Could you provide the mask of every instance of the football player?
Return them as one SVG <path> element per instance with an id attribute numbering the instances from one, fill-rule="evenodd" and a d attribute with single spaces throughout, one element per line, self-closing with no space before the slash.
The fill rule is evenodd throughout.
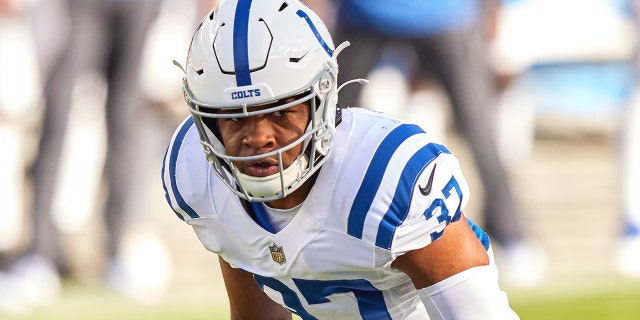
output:
<path id="1" fill-rule="evenodd" d="M 162 175 L 167 200 L 179 218 L 191 225 L 204 247 L 218 255 L 230 303 L 231 319 L 291 319 L 293 313 L 304 319 L 518 319 L 498 283 L 498 276 L 487 235 L 463 215 L 470 194 L 457 159 L 424 129 L 369 110 L 337 107 L 338 54 L 348 43 L 335 47 L 325 25 L 314 12 L 297 0 L 225 0 L 205 17 L 193 36 L 184 71 L 184 92 L 191 114 L 176 130 L 165 156 Z"/>

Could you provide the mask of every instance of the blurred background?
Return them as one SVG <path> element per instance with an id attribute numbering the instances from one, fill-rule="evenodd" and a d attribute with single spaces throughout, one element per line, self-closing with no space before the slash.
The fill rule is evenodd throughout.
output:
<path id="1" fill-rule="evenodd" d="M 0 0 L 0 265 L 0 319 L 225 319 L 228 307 L 215 255 L 204 249 L 191 229 L 176 217 L 165 201 L 160 176 L 163 155 L 174 129 L 189 112 L 181 96 L 181 71 L 171 60 L 184 63 L 191 35 L 200 19 L 215 5 L 216 0 Z M 636 0 L 462 0 L 449 2 L 456 13 L 465 3 L 480 22 L 481 36 L 463 44 L 469 49 L 456 51 L 490 69 L 486 80 L 496 93 L 466 119 L 456 107 L 458 101 L 437 76 L 416 73 L 423 68 L 422 53 L 415 45 L 424 35 L 397 36 L 384 26 L 374 65 L 354 76 L 371 80 L 342 104 L 372 108 L 423 124 L 458 156 L 473 193 L 466 214 L 491 232 L 504 288 L 523 319 L 639 319 L 640 311 L 640 121 L 637 78 L 639 26 Z M 306 0 L 328 24 L 336 42 L 358 26 L 341 23 L 345 16 L 354 21 L 358 1 Z M 486 214 L 496 191 L 488 181 L 504 174 L 514 202 L 513 216 L 497 217 Z M 467 125 L 492 138 L 491 148 L 474 146 Z M 486 168 L 481 159 L 495 151 L 500 168 Z M 355 39 L 338 62 L 347 74 L 348 51 L 358 52 Z M 467 69 L 464 78 L 476 78 L 476 69 Z M 435 61 L 447 61 L 448 55 L 440 54 Z M 429 33 L 430 44 L 440 37 Z M 483 46 L 468 45 L 479 40 Z M 453 29 L 436 30 L 446 34 Z"/>

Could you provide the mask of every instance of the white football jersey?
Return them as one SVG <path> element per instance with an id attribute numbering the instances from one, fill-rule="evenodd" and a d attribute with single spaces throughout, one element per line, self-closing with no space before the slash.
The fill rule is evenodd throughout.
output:
<path id="1" fill-rule="evenodd" d="M 273 232 L 268 224 L 262 203 L 243 203 L 215 175 L 205 158 L 193 120 L 189 117 L 183 122 L 174 135 L 165 156 L 162 175 L 167 200 L 180 219 L 191 225 L 205 247 L 220 256 L 232 266 L 253 273 L 255 280 L 268 296 L 304 319 L 428 319 L 427 313 L 409 276 L 390 267 L 395 258 L 409 251 L 426 246 L 440 237 L 448 224 L 459 219 L 469 197 L 468 187 L 455 157 L 421 128 L 366 109 L 351 108 L 342 110 L 342 122 L 337 126 L 336 140 L 328 160 L 322 168 L 309 195 L 291 222 L 279 232 Z M 469 221 L 487 250 L 489 246 L 487 235 Z"/>

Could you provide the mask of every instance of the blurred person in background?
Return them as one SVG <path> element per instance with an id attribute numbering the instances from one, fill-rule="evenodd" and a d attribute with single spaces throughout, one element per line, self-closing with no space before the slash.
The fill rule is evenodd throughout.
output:
<path id="1" fill-rule="evenodd" d="M 614 247 L 606 253 L 611 255 L 612 265 L 620 274 L 631 277 L 640 277 L 640 168 L 640 73 L 639 37 L 640 33 L 639 0 L 582 0 L 578 1 L 504 0 L 503 28 L 499 29 L 495 49 L 499 54 L 494 57 L 502 69 L 517 76 L 511 88 L 520 101 L 528 100 L 533 103 L 540 133 L 547 136 L 568 137 L 590 136 L 594 134 L 617 135 L 615 143 L 617 148 L 619 189 L 611 191 L 619 201 L 614 221 L 622 225 L 621 230 L 614 231 Z M 581 205 L 592 206 L 588 203 L 580 201 Z M 544 26 L 538 23 L 545 18 Z M 607 198 L 604 193 L 597 198 Z M 574 10 L 578 4 L 581 11 Z M 592 234 L 581 234 L 590 238 Z"/>
<path id="2" fill-rule="evenodd" d="M 351 0 L 336 0 L 334 35 L 339 41 L 349 40 L 353 47 L 343 53 L 340 72 L 344 79 L 365 78 L 376 66 L 385 50 L 390 47 L 401 48 L 400 57 L 393 58 L 396 64 L 404 68 L 404 76 L 408 78 L 409 110 L 398 110 L 388 106 L 381 110 L 409 119 L 425 119 L 429 122 L 442 121 L 442 116 L 432 108 L 433 100 L 424 100 L 424 91 L 433 80 L 444 92 L 451 107 L 455 125 L 465 138 L 473 154 L 483 188 L 484 197 L 482 215 L 485 228 L 497 243 L 496 257 L 505 280 L 518 285 L 534 285 L 541 281 L 547 270 L 546 252 L 525 235 L 521 209 L 510 184 L 510 177 L 501 157 L 497 139 L 497 109 L 499 90 L 497 78 L 489 63 L 488 46 L 495 27 L 495 17 L 500 5 L 498 0 L 415 1 Z M 368 86 L 373 86 L 366 93 L 386 102 L 385 96 L 398 97 L 390 90 L 393 86 L 386 82 L 377 84 L 373 82 L 363 88 L 356 85 L 345 86 L 341 91 L 339 103 L 345 106 L 357 106 Z M 444 132 L 435 132 L 435 136 L 444 136 Z M 408 57 L 413 57 L 414 63 L 408 63 Z M 408 50 L 410 55 L 402 55 Z"/>
<path id="3" fill-rule="evenodd" d="M 170 264 L 163 243 L 154 232 L 148 204 L 156 200 L 149 187 L 150 175 L 155 176 L 160 164 L 151 165 L 143 159 L 162 157 L 164 143 L 170 135 L 176 119 L 185 115 L 172 109 L 172 102 L 181 97 L 179 82 L 166 75 L 166 69 L 154 69 L 158 63 L 173 68 L 168 52 L 184 51 L 183 44 L 191 35 L 191 25 L 185 21 L 195 23 L 198 6 L 184 6 L 184 0 L 48 0 L 22 7 L 30 22 L 36 57 L 33 62 L 39 66 L 44 107 L 38 145 L 32 170 L 33 192 L 28 240 L 25 248 L 2 253 L 4 286 L 0 284 L 0 310 L 20 311 L 55 299 L 60 286 L 60 277 L 83 277 L 81 268 L 93 268 L 117 291 L 140 302 L 156 302 L 169 278 Z M 86 223 L 94 206 L 102 206 L 100 188 L 103 173 L 107 190 L 103 213 L 105 232 L 93 230 Z M 67 249 L 71 245 L 86 246 L 82 262 L 74 264 Z M 11 1 L 1 0 L 0 7 L 5 12 L 14 12 Z M 208 11 L 214 1 L 194 1 Z"/>
<path id="4" fill-rule="evenodd" d="M 631 16 L 636 28 L 636 47 L 630 63 L 634 69 L 635 83 L 634 92 L 625 110 L 622 112 L 620 130 L 621 137 L 619 154 L 621 167 L 620 174 L 621 183 L 620 200 L 620 211 L 623 218 L 623 231 L 617 244 L 615 262 L 616 269 L 623 275 L 631 277 L 640 277 L 640 48 L 640 0 L 630 0 Z"/>
<path id="5" fill-rule="evenodd" d="M 33 114 L 37 112 L 37 68 L 34 63 L 35 57 L 34 51 L 27 22 L 22 12 L 22 3 L 17 1 L 0 0 L 0 144 L 3 148 L 2 161 L 0 168 L 0 201 L 3 205 L 2 219 L 0 219 L 0 267 L 5 264 L 3 252 L 8 251 L 18 243 L 21 237 L 22 223 L 22 214 L 24 210 L 25 164 L 28 158 L 26 144 L 29 129 L 27 124 L 32 123 Z"/>
<path id="6" fill-rule="evenodd" d="M 26 236 L 25 213 L 28 209 L 27 202 L 29 198 L 25 192 L 28 188 L 27 169 L 34 152 L 33 142 L 40 115 L 39 100 L 40 81 L 35 43 L 29 21 L 32 5 L 31 1 L 11 0 L 0 0 L 0 144 L 3 150 L 0 171 L 0 201 L 3 205 L 0 222 L 0 313 L 7 311 L 14 313 L 24 311 L 24 300 L 49 300 L 59 286 L 59 281 L 48 265 L 35 267 L 30 270 L 38 270 L 37 274 L 26 275 L 23 268 L 18 268 L 14 263 L 13 257 L 21 249 Z M 52 38 L 57 39 L 54 34 L 50 34 Z M 16 298 L 23 295 L 25 299 Z"/>

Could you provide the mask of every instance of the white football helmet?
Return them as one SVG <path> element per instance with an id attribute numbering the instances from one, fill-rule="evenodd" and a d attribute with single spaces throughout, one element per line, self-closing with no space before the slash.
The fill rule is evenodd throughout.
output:
<path id="1" fill-rule="evenodd" d="M 204 18 L 194 34 L 188 54 L 184 80 L 184 94 L 200 136 L 205 154 L 214 171 L 229 188 L 243 200 L 264 202 L 283 198 L 294 191 L 323 165 L 331 150 L 334 139 L 337 102 L 337 54 L 328 30 L 318 16 L 298 0 L 225 0 Z M 252 157 L 235 157 L 227 155 L 217 127 L 217 118 L 238 118 L 270 113 L 287 108 L 307 101 L 311 108 L 309 124 L 305 132 L 297 141 L 277 150 Z M 279 159 L 279 173 L 266 177 L 254 177 L 240 173 L 232 162 L 251 161 L 274 156 Z M 295 162 L 285 169 L 282 163 L 282 153 L 300 144 L 304 149 Z M 258 110 L 249 108 L 273 103 L 274 107 Z M 297 100 L 287 103 L 275 103 L 292 97 Z"/>

